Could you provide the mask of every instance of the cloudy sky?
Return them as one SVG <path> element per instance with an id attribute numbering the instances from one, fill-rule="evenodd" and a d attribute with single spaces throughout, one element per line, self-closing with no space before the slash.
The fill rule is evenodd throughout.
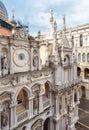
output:
<path id="1" fill-rule="evenodd" d="M 11 18 L 11 13 L 13 7 L 15 11 L 15 16 L 16 20 L 20 20 L 23 23 L 28 24 L 29 22 L 29 31 L 32 35 L 36 35 L 39 30 L 40 30 L 42 34 L 46 32 L 48 32 L 47 31 L 49 27 L 49 12 L 50 8 L 52 8 L 54 12 L 54 17 L 56 20 L 58 25 L 58 29 L 59 31 L 62 27 L 62 19 L 63 15 L 66 15 L 66 23 L 67 27 L 71 27 L 83 24 L 89 23 L 89 0 L 2 0 L 7 9 L 9 16 L 9 21 Z"/>

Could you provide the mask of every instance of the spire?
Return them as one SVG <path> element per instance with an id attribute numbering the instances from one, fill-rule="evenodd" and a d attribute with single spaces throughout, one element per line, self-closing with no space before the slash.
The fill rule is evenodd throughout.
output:
<path id="1" fill-rule="evenodd" d="M 63 17 L 63 24 L 62 37 L 62 48 L 65 47 L 70 48 L 69 42 L 66 35 L 66 23 L 65 14 Z"/>
<path id="2" fill-rule="evenodd" d="M 16 25 L 16 22 L 14 16 L 15 11 L 13 7 L 12 12 L 12 16 L 11 23 L 15 25 Z"/>
<path id="3" fill-rule="evenodd" d="M 54 24 L 54 29 L 56 32 L 57 28 L 57 24 L 55 19 Z"/>
<path id="4" fill-rule="evenodd" d="M 53 11 L 54 10 L 50 9 L 50 15 L 49 20 L 52 24 L 53 20 Z"/>
<path id="5" fill-rule="evenodd" d="M 12 12 L 12 20 L 10 21 L 14 21 L 14 15 L 15 11 L 13 7 Z"/>
<path id="6" fill-rule="evenodd" d="M 64 14 L 63 19 L 63 30 L 66 31 L 66 19 Z"/>

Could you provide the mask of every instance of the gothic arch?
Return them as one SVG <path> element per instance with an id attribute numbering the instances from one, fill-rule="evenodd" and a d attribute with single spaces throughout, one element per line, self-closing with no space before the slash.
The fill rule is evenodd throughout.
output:
<path id="1" fill-rule="evenodd" d="M 77 76 L 80 76 L 81 74 L 81 68 L 79 67 L 77 67 Z"/>
<path id="2" fill-rule="evenodd" d="M 49 85 L 50 91 L 52 87 L 52 83 L 48 80 L 44 83 L 47 83 Z"/>
<path id="3" fill-rule="evenodd" d="M 28 99 L 31 95 L 31 92 L 27 86 L 23 86 L 18 89 L 17 90 L 15 94 L 15 99 L 14 97 L 15 101 L 17 101 L 17 97 L 19 93 L 22 89 L 27 93 Z"/>
<path id="4" fill-rule="evenodd" d="M 51 130 L 51 127 L 50 122 L 53 121 L 51 119 L 53 118 L 51 117 L 47 117 L 44 122 L 43 129 L 44 130 Z M 53 123 L 54 122 L 52 122 L 52 123 Z M 50 120 L 51 120 L 51 121 L 50 121 Z"/>
<path id="5" fill-rule="evenodd" d="M 25 126 L 21 129 L 23 130 L 27 130 L 27 126 Z"/>
<path id="6" fill-rule="evenodd" d="M 66 63 L 70 63 L 70 57 L 67 53 L 64 57 L 64 62 Z"/>
<path id="7" fill-rule="evenodd" d="M 84 71 L 84 77 L 87 79 L 89 79 L 89 69 L 87 68 L 85 68 Z"/>
<path id="8" fill-rule="evenodd" d="M 35 121 L 31 128 L 31 130 L 42 130 L 43 119 L 37 119 L 39 120 Z"/>

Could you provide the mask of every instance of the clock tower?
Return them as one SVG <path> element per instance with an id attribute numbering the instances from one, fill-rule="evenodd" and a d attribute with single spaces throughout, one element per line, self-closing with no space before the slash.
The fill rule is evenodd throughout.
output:
<path id="1" fill-rule="evenodd" d="M 32 71 L 36 71 L 41 69 L 41 63 L 40 65 L 41 59 L 40 61 L 39 45 L 39 41 L 36 41 L 32 36 L 28 35 L 28 31 L 25 27 L 20 24 L 22 23 L 18 23 L 16 27 L 12 29 L 12 36 L 10 38 L 10 44 L 9 49 L 10 47 L 9 51 L 10 49 L 9 53 L 11 54 L 9 54 L 10 58 L 9 58 L 11 63 L 10 64 L 10 72 L 11 74 L 15 73 L 24 72 Z"/>

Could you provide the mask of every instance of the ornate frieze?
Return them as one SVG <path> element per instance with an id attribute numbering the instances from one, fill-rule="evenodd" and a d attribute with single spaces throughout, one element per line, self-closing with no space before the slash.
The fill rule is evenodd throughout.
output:
<path id="1" fill-rule="evenodd" d="M 31 73 L 31 76 L 34 78 L 38 78 L 42 76 L 42 72 L 36 71 L 35 71 Z"/>

